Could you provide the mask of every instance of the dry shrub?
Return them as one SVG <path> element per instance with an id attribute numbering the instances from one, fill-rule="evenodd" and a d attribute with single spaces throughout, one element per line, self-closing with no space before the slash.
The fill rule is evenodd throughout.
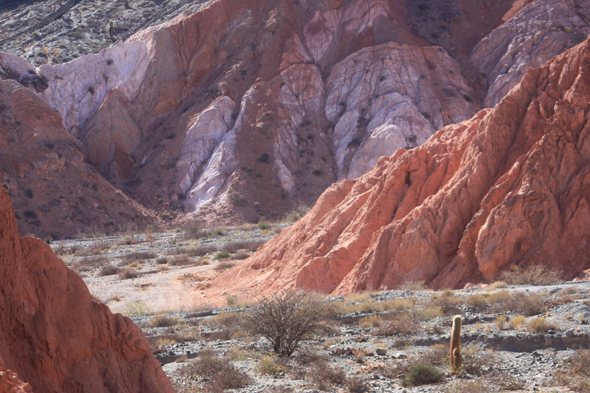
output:
<path id="1" fill-rule="evenodd" d="M 495 290 L 504 288 L 508 285 L 506 282 L 502 281 L 498 281 L 494 282 L 485 288 L 486 291 L 495 291 Z"/>
<path id="2" fill-rule="evenodd" d="M 366 381 L 362 379 L 358 378 L 352 378 L 346 380 L 345 384 L 349 393 L 364 393 L 369 391 L 369 386 L 368 386 Z"/>
<path id="3" fill-rule="evenodd" d="M 358 323 L 360 327 L 364 328 L 375 327 L 380 327 L 383 321 L 381 317 L 378 315 L 374 314 L 361 318 Z"/>
<path id="4" fill-rule="evenodd" d="M 424 281 L 406 281 L 397 288 L 397 289 L 401 290 L 412 291 L 418 291 L 425 290 L 426 288 Z"/>
<path id="5" fill-rule="evenodd" d="M 156 258 L 156 254 L 152 252 L 137 252 L 129 254 L 122 256 L 122 260 L 127 262 L 128 263 L 135 261 L 145 260 L 152 259 Z"/>
<path id="6" fill-rule="evenodd" d="M 276 356 L 268 355 L 261 358 L 256 367 L 257 372 L 263 375 L 276 376 L 274 377 L 284 374 L 288 368 L 287 364 L 284 360 L 284 358 L 280 358 Z"/>
<path id="7" fill-rule="evenodd" d="M 445 315 L 456 314 L 459 312 L 457 307 L 464 302 L 462 298 L 456 296 L 452 290 L 444 290 L 441 294 L 437 296 L 431 301 L 431 305 L 440 307 L 442 311 Z"/>
<path id="8" fill-rule="evenodd" d="M 481 380 L 462 380 L 455 382 L 444 390 L 444 393 L 463 393 L 467 392 L 472 393 L 489 393 L 496 392 L 489 386 L 489 382 Z"/>
<path id="9" fill-rule="evenodd" d="M 184 235 L 184 240 L 189 240 L 205 238 L 211 237 L 215 235 L 215 231 L 211 229 L 207 229 L 200 225 L 189 225 L 183 228 L 185 232 Z"/>
<path id="10" fill-rule="evenodd" d="M 511 285 L 543 285 L 563 281 L 562 275 L 559 271 L 552 270 L 545 266 L 541 265 L 531 265 L 523 268 L 519 266 L 517 266 L 510 270 L 505 271 L 500 274 L 500 279 Z"/>
<path id="11" fill-rule="evenodd" d="M 179 373 L 182 376 L 191 378 L 202 377 L 206 377 L 209 381 L 206 386 L 208 391 L 219 392 L 229 389 L 238 389 L 246 386 L 252 381 L 249 377 L 235 368 L 227 359 L 218 359 L 212 351 L 203 351 L 200 356 L 199 359 L 182 368 Z"/>
<path id="12" fill-rule="evenodd" d="M 95 256 L 91 257 L 86 257 L 72 263 L 71 267 L 76 271 L 80 272 L 85 271 L 89 271 L 99 267 L 109 262 L 108 258 L 101 256 Z"/>
<path id="13" fill-rule="evenodd" d="M 526 322 L 526 318 L 523 316 L 516 316 L 518 317 L 514 317 L 509 320 L 509 325 L 511 329 L 520 329 L 522 325 Z"/>
<path id="14" fill-rule="evenodd" d="M 540 333 L 546 333 L 550 330 L 554 330 L 556 329 L 556 325 L 552 323 L 549 323 L 546 318 L 542 317 L 541 317 L 531 320 L 527 325 L 527 331 L 529 332 Z"/>
<path id="15" fill-rule="evenodd" d="M 488 308 L 489 302 L 489 301 L 486 296 L 479 294 L 475 294 L 470 296 L 466 298 L 465 304 L 469 306 L 474 308 L 476 312 L 480 312 L 484 311 Z"/>
<path id="16" fill-rule="evenodd" d="M 268 297 L 262 297 L 258 305 L 245 315 L 245 325 L 252 333 L 259 334 L 266 338 L 271 344 L 275 353 L 282 357 L 289 356 L 296 350 L 301 342 L 311 338 L 316 334 L 326 330 L 325 322 L 330 313 L 330 305 L 318 297 L 299 292 L 288 292 Z"/>
<path id="17" fill-rule="evenodd" d="M 541 313 L 546 306 L 542 295 L 536 294 L 528 295 L 522 292 L 515 292 L 513 293 L 509 293 L 509 296 L 497 302 L 494 306 L 495 311 L 504 313 L 507 312 L 512 312 L 529 316 L 537 315 Z"/>
<path id="18" fill-rule="evenodd" d="M 223 261 L 215 265 L 214 270 L 220 271 L 229 269 L 235 266 L 235 263 L 227 261 Z"/>
<path id="19" fill-rule="evenodd" d="M 421 385 L 438 383 L 444 381 L 444 373 L 439 369 L 427 361 L 419 360 L 418 361 L 410 365 L 408 371 L 402 380 L 402 386 L 406 387 L 421 386 Z"/>
<path id="20" fill-rule="evenodd" d="M 223 251 L 225 251 L 233 254 L 241 250 L 244 250 L 254 252 L 263 244 L 266 243 L 263 241 L 255 241 L 251 242 L 238 242 L 230 243 L 226 245 L 223 247 Z"/>
<path id="21" fill-rule="evenodd" d="M 495 357 L 493 352 L 484 350 L 483 345 L 475 343 L 471 343 L 461 347 L 461 353 L 463 357 L 462 371 L 468 374 L 476 376 L 481 376 L 492 371 L 493 365 L 495 361 Z"/>
<path id="22" fill-rule="evenodd" d="M 575 392 L 590 392 L 590 350 L 581 349 L 576 351 L 573 356 L 565 360 L 562 365 L 565 371 L 557 371 L 553 381 L 559 385 L 566 386 L 573 390 Z"/>
<path id="23" fill-rule="evenodd" d="M 199 257 L 216 252 L 218 248 L 214 246 L 202 246 L 200 247 L 179 248 L 172 250 L 166 252 L 166 255 L 184 255 L 192 257 Z"/>
<path id="24" fill-rule="evenodd" d="M 327 362 L 321 362 L 314 363 L 308 373 L 308 378 L 313 381 L 316 386 L 321 390 L 325 390 L 329 389 L 332 385 L 343 385 L 346 381 L 346 373 L 342 368 L 329 366 Z"/>
<path id="25" fill-rule="evenodd" d="M 163 315 L 157 315 L 159 316 L 154 316 L 151 320 L 151 327 L 167 327 L 176 325 L 179 323 L 179 319 L 175 317 L 170 317 Z"/>
<path id="26" fill-rule="evenodd" d="M 243 251 L 240 251 L 230 257 L 233 260 L 242 260 L 246 259 L 251 255 Z"/>
<path id="27" fill-rule="evenodd" d="M 141 243 L 143 242 L 143 241 L 134 235 L 130 236 L 126 236 L 122 239 L 116 243 L 117 246 L 130 245 Z"/>
<path id="28" fill-rule="evenodd" d="M 125 268 L 126 269 L 121 269 L 118 274 L 121 279 L 130 279 L 137 278 L 139 275 L 135 269 Z"/>
<path id="29" fill-rule="evenodd" d="M 496 319 L 495 323 L 497 328 L 497 330 L 502 330 L 505 328 L 505 324 L 507 320 L 507 317 L 505 316 L 498 316 Z"/>
<path id="30" fill-rule="evenodd" d="M 193 265 L 197 263 L 196 261 L 186 255 L 180 255 L 175 257 L 168 261 L 169 266 L 182 266 Z"/>
<path id="31" fill-rule="evenodd" d="M 118 274 L 120 269 L 110 264 L 107 264 L 102 266 L 100 271 L 99 274 L 101 276 L 108 276 Z"/>
<path id="32" fill-rule="evenodd" d="M 417 322 L 413 319 L 406 315 L 402 315 L 395 320 L 389 322 L 384 326 L 381 327 L 373 332 L 374 335 L 388 337 L 402 335 L 407 335 L 411 334 L 416 331 L 418 326 Z"/>
<path id="33" fill-rule="evenodd" d="M 156 263 L 159 264 L 164 265 L 162 264 L 166 264 L 168 263 L 168 259 L 165 257 L 161 257 L 157 259 L 156 258 Z"/>

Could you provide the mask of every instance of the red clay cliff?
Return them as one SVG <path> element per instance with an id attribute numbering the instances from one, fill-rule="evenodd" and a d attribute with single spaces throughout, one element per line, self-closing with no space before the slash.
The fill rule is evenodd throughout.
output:
<path id="1" fill-rule="evenodd" d="M 6 191 L 0 188 L 0 277 L 2 281 L 0 293 L 0 358 L 6 368 L 17 374 L 20 379 L 30 384 L 35 392 L 52 393 L 84 392 L 91 393 L 173 393 L 170 382 L 149 349 L 146 339 L 140 330 L 130 319 L 118 314 L 112 314 L 108 308 L 93 298 L 81 278 L 54 255 L 50 247 L 38 239 L 18 235 L 15 216 Z M 11 372 L 7 373 L 0 367 L 0 391 L 18 392 L 26 391 Z"/>

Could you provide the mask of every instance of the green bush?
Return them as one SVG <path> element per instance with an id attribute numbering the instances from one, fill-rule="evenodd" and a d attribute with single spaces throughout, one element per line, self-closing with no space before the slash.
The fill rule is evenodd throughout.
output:
<path id="1" fill-rule="evenodd" d="M 411 365 L 409 370 L 404 377 L 402 381 L 402 387 L 410 387 L 437 383 L 443 381 L 444 377 L 444 373 L 439 369 L 431 364 L 426 362 L 418 362 L 418 363 Z"/>

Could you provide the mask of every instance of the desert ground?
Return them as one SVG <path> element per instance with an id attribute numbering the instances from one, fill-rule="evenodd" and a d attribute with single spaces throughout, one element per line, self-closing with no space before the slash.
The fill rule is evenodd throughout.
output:
<path id="1" fill-rule="evenodd" d="M 342 297 L 319 295 L 330 310 L 323 330 L 303 341 L 291 357 L 278 357 L 266 339 L 248 330 L 244 320 L 262 298 L 256 294 L 242 298 L 228 295 L 222 300 L 204 298 L 201 291 L 211 279 L 250 256 L 259 246 L 289 225 L 261 223 L 239 227 L 209 229 L 193 228 L 164 233 L 129 233 L 118 236 L 85 238 L 53 242 L 52 247 L 65 263 L 80 273 L 92 294 L 113 310 L 129 316 L 143 331 L 153 352 L 178 392 L 223 391 L 232 388 L 239 392 L 505 392 L 588 392 L 588 379 L 582 370 L 590 361 L 590 285 L 588 281 L 563 282 L 549 271 L 515 271 L 505 275 L 506 280 L 460 290 L 430 291 L 419 283 L 408 283 L 396 290 L 373 291 Z M 463 320 L 462 339 L 463 367 L 461 371 L 451 373 L 448 363 L 452 317 L 459 314 Z M 426 365 L 427 377 L 414 370 L 420 365 Z"/>

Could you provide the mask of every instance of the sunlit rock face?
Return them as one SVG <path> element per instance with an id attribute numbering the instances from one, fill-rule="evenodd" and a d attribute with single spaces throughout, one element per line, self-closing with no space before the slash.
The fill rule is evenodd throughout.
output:
<path id="1" fill-rule="evenodd" d="M 324 192 L 313 209 L 303 218 L 264 245 L 254 256 L 210 283 L 206 294 L 209 299 L 222 293 L 243 294 L 265 293 L 294 288 L 302 288 L 325 293 L 344 294 L 370 289 L 374 290 L 395 288 L 406 281 L 423 281 L 431 288 L 462 287 L 469 283 L 493 281 L 500 272 L 519 266 L 541 264 L 562 272 L 570 279 L 589 267 L 590 224 L 590 39 L 539 67 L 528 71 L 518 85 L 492 109 L 484 109 L 469 120 L 443 128 L 422 145 L 411 150 L 398 149 L 393 156 L 381 158 L 373 169 L 353 181 L 344 179 Z"/>
<path id="2" fill-rule="evenodd" d="M 106 393 L 123 392 L 174 393 L 170 383 L 152 353 L 142 332 L 130 319 L 119 314 L 112 314 L 107 306 L 93 298 L 81 278 L 56 257 L 51 248 L 42 241 L 31 237 L 21 237 L 17 230 L 17 223 L 7 192 L 0 189 L 0 275 L 2 279 L 2 290 L 0 294 L 0 328 L 3 333 L 0 337 L 0 390 L 7 386 L 10 392 L 20 392 L 31 391 L 14 377 L 14 373 L 4 374 L 3 367 L 18 374 L 19 379 L 30 385 L 35 392 L 71 392 Z"/>
<path id="3" fill-rule="evenodd" d="M 279 218 L 299 204 L 312 205 L 326 188 L 340 179 L 355 179 L 370 171 L 382 156 L 391 156 L 398 148 L 411 149 L 423 144 L 439 129 L 471 118 L 480 108 L 495 105 L 517 84 L 528 69 L 537 66 L 582 40 L 589 32 L 586 0 L 507 1 L 458 3 L 449 11 L 433 5 L 426 8 L 396 0 L 367 0 L 248 1 L 216 0 L 183 13 L 161 25 L 141 30 L 123 42 L 63 64 L 34 66 L 16 56 L 0 52 L 0 79 L 14 79 L 43 99 L 61 117 L 64 130 L 83 145 L 84 159 L 109 182 L 149 210 L 194 218 L 216 225 Z M 14 200 L 20 212 L 20 193 L 15 193 Z"/>

